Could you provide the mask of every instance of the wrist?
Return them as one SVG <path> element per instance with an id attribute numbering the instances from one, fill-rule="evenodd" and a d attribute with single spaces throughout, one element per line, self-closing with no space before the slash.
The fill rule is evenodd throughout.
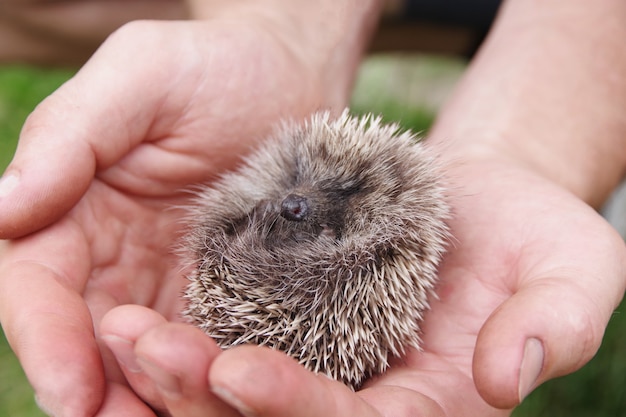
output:
<path id="1" fill-rule="evenodd" d="M 524 170 L 567 190 L 594 208 L 599 209 L 624 177 L 624 156 L 620 149 L 626 149 L 626 143 L 615 147 L 579 146 L 574 145 L 570 148 L 557 146 L 536 137 L 524 137 L 527 132 L 516 132 L 508 137 L 506 133 L 490 131 L 486 126 L 485 131 L 476 136 L 469 134 L 457 140 L 451 140 L 449 135 L 441 135 L 435 130 L 427 140 L 436 148 L 442 159 L 446 168 L 456 177 L 463 176 L 466 168 L 478 164 L 485 164 Z"/>
<path id="2" fill-rule="evenodd" d="M 494 27 L 431 132 L 433 142 L 440 142 L 455 160 L 499 158 L 530 170 L 570 191 L 594 207 L 599 207 L 622 178 L 626 164 L 626 119 L 621 112 L 626 106 L 626 80 L 622 75 L 626 70 L 626 53 L 619 42 L 626 37 L 626 28 L 621 19 L 626 11 L 626 4 L 620 0 L 602 0 L 592 3 L 581 0 L 568 0 L 543 3 L 511 0 L 504 3 Z"/>
<path id="3" fill-rule="evenodd" d="M 200 20 L 247 21 L 261 26 L 276 38 L 308 72 L 314 80 L 314 84 L 324 91 L 319 92 L 323 98 L 322 107 L 340 111 L 348 104 L 352 86 L 362 55 L 376 26 L 382 7 L 383 0 L 346 1 L 338 3 L 331 0 L 322 0 L 315 2 L 296 0 L 265 0 L 236 2 L 217 0 L 212 1 L 200 0 L 187 0 L 192 17 Z"/>

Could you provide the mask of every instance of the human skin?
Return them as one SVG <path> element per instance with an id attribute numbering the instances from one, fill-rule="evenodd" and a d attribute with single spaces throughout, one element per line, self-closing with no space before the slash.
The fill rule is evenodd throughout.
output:
<path id="1" fill-rule="evenodd" d="M 265 9 L 240 9 L 208 22 L 132 24 L 113 36 L 78 75 L 39 107 L 26 124 L 16 156 L 0 189 L 0 234 L 14 238 L 50 224 L 44 229 L 9 243 L 0 266 L 0 320 L 43 406 L 62 416 L 155 415 L 141 400 L 177 416 L 215 415 L 302 416 L 341 415 L 505 416 L 536 384 L 579 368 L 596 352 L 609 316 L 623 295 L 626 264 L 623 241 L 589 205 L 599 206 L 624 170 L 624 117 L 614 109 L 624 109 L 626 59 L 618 41 L 624 38 L 624 5 L 620 0 L 536 2 L 509 0 L 487 42 L 436 123 L 427 142 L 438 150 L 447 168 L 455 217 L 450 224 L 456 241 L 442 267 L 440 293 L 424 323 L 424 352 L 412 352 L 356 394 L 328 378 L 311 374 L 280 353 L 247 346 L 220 352 L 209 338 L 190 326 L 174 322 L 181 282 L 166 253 L 175 236 L 178 211 L 162 209 L 184 201 L 180 186 L 206 179 L 231 166 L 261 133 L 253 129 L 270 125 L 288 108 L 296 118 L 321 105 L 338 110 L 346 101 L 359 54 L 345 55 L 368 34 L 346 7 L 343 22 L 295 9 L 285 22 Z M 298 46 L 318 40 L 320 24 L 358 36 L 331 36 L 315 53 Z M 263 52 L 252 68 L 229 64 L 232 51 Z M 137 56 L 138 51 L 170 51 L 169 57 Z M 268 97 L 278 100 L 265 113 L 258 103 Z M 314 29 L 306 35 L 282 38 L 280 34 L 306 32 L 307 23 Z M 373 5 L 360 22 L 370 22 L 377 8 Z M 208 60 L 190 52 L 212 53 Z M 190 51 L 174 52 L 191 43 Z"/>

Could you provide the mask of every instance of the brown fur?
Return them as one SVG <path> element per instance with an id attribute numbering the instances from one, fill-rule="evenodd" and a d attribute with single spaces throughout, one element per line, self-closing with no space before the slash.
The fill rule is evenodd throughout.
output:
<path id="1" fill-rule="evenodd" d="M 410 133 L 398 133 L 397 126 L 382 126 L 379 119 L 350 117 L 346 112 L 334 122 L 327 114 L 316 114 L 303 126 L 286 126 L 245 161 L 245 166 L 202 191 L 192 212 L 190 231 L 185 243 L 196 266 L 185 295 L 188 304 L 185 315 L 225 348 L 244 343 L 266 345 L 286 352 L 312 371 L 324 373 L 357 389 L 366 377 L 386 370 L 388 355 L 401 356 L 407 346 L 419 347 L 419 325 L 436 281 L 437 266 L 444 252 L 448 234 L 445 222 L 449 213 L 434 159 Z"/>

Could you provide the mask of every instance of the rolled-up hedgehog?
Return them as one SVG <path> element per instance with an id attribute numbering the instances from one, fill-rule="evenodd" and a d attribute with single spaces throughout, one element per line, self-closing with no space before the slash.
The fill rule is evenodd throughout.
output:
<path id="1" fill-rule="evenodd" d="M 387 369 L 389 355 L 402 356 L 408 347 L 420 348 L 420 324 L 437 280 L 437 268 L 444 253 L 449 236 L 446 224 L 449 212 L 435 158 L 410 132 L 400 132 L 396 125 L 383 125 L 378 117 L 353 118 L 346 111 L 335 121 L 326 113 L 318 113 L 302 125 L 286 124 L 245 160 L 243 166 L 200 191 L 191 211 L 189 233 L 183 244 L 194 266 L 185 295 L 187 307 L 183 314 L 224 348 L 247 343 L 267 346 L 283 351 L 312 371 L 323 373 L 357 390 L 366 378 Z"/>

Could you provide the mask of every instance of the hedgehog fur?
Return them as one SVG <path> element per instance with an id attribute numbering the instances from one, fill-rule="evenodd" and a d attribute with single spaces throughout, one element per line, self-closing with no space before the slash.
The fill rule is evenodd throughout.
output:
<path id="1" fill-rule="evenodd" d="M 420 348 L 420 324 L 436 283 L 438 265 L 444 253 L 449 236 L 446 224 L 449 212 L 435 158 L 410 132 L 400 132 L 396 125 L 382 125 L 380 118 L 350 116 L 347 111 L 334 120 L 326 113 L 317 113 L 304 124 L 286 124 L 246 159 L 242 167 L 201 190 L 191 210 L 188 234 L 184 242 L 188 258 L 194 265 L 185 294 L 187 319 L 210 335 L 223 348 L 244 344 L 263 345 L 286 352 L 311 371 L 323 373 L 355 389 L 368 377 L 387 369 L 389 355 L 402 356 L 407 347 Z"/>

